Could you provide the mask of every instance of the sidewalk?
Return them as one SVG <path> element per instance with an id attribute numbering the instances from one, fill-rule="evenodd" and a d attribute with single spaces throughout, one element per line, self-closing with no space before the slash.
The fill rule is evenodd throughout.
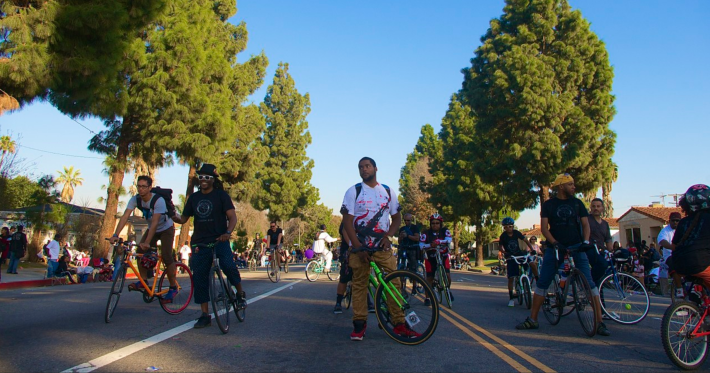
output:
<path id="1" fill-rule="evenodd" d="M 46 268 L 28 268 L 28 262 L 20 262 L 18 269 L 18 274 L 7 274 L 7 265 L 2 266 L 2 277 L 0 280 L 0 291 L 4 290 L 33 287 L 50 286 L 51 284 L 51 279 L 45 279 Z"/>

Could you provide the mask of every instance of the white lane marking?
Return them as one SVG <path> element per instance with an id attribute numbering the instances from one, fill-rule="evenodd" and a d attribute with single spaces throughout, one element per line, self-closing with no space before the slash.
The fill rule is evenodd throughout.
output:
<path id="1" fill-rule="evenodd" d="M 195 321 L 194 320 L 146 339 L 140 341 L 87 362 L 73 367 L 63 371 L 62 373 L 71 373 L 75 372 L 80 373 L 92 372 L 92 371 L 112 363 L 148 347 L 173 337 L 186 331 L 192 329 Z M 290 287 L 304 280 L 304 279 L 290 282 L 280 287 L 249 300 L 248 303 L 250 305 L 258 301 Z"/>

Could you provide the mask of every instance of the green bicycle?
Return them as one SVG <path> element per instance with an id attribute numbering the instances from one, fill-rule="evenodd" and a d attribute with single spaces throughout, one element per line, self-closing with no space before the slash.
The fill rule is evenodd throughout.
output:
<path id="1" fill-rule="evenodd" d="M 337 281 L 340 277 L 340 261 L 332 261 L 330 271 L 326 271 L 326 263 L 325 259 L 323 255 L 319 255 L 319 258 L 308 263 L 305 270 L 306 276 L 309 282 L 315 282 L 319 277 L 324 272 L 331 281 Z"/>
<path id="2" fill-rule="evenodd" d="M 431 337 L 437 328 L 439 317 L 438 303 L 431 288 L 423 278 L 414 273 L 404 270 L 395 271 L 388 274 L 384 273 L 372 259 L 369 263 L 372 271 L 369 276 L 369 289 L 374 288 L 375 311 L 379 326 L 390 338 L 402 344 L 409 345 L 416 345 L 422 343 Z M 404 335 L 395 332 L 396 325 L 404 321 L 411 332 Z M 427 305 L 424 300 L 428 298 L 434 300 Z M 402 283 L 408 284 L 403 288 Z"/>

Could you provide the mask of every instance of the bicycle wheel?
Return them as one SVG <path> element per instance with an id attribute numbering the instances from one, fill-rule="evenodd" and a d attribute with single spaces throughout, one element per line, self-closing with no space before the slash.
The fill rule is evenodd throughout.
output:
<path id="1" fill-rule="evenodd" d="M 432 301 L 426 306 L 425 299 L 433 299 L 434 295 L 432 290 L 422 278 L 408 271 L 394 271 L 385 277 L 383 282 L 377 289 L 375 293 L 375 302 L 376 314 L 379 324 L 388 336 L 398 342 L 407 345 L 416 345 L 424 342 L 432 336 L 438 324 L 439 315 L 438 304 Z M 423 287 L 423 292 L 413 296 L 406 296 L 399 291 L 402 280 Z"/>
<path id="2" fill-rule="evenodd" d="M 308 281 L 312 282 L 316 281 L 319 277 L 322 270 L 318 262 L 316 261 L 312 261 L 306 266 L 306 270 L 305 270 Z"/>
<path id="3" fill-rule="evenodd" d="M 443 266 L 439 266 L 438 273 L 439 278 L 440 276 L 440 282 L 441 288 L 440 290 L 441 294 L 442 302 L 445 302 L 448 308 L 452 310 L 452 304 L 451 295 L 449 287 L 450 285 Z"/>
<path id="4" fill-rule="evenodd" d="M 344 296 L 345 305 L 345 309 L 349 309 L 351 304 L 352 298 L 352 286 L 351 282 L 347 282 L 346 288 Z"/>
<path id="5" fill-rule="evenodd" d="M 519 276 L 515 276 L 513 282 L 514 280 L 514 290 L 517 300 L 518 305 L 522 305 L 523 303 L 523 293 L 520 278 Z"/>
<path id="6" fill-rule="evenodd" d="M 340 263 L 336 261 L 333 261 L 329 272 L 327 272 L 327 276 L 331 281 L 335 281 L 339 280 L 340 276 Z"/>
<path id="7" fill-rule="evenodd" d="M 679 301 L 670 305 L 665 312 L 662 320 L 661 331 L 661 335 L 664 349 L 666 354 L 675 365 L 685 370 L 696 369 L 702 365 L 707 357 L 708 349 L 708 336 L 696 337 L 692 335 L 698 324 L 702 322 L 702 317 L 703 313 L 695 303 L 687 301 Z M 697 332 L 704 332 L 702 325 Z"/>
<path id="8" fill-rule="evenodd" d="M 237 291 L 235 287 L 234 286 L 230 286 L 231 291 L 232 307 L 234 310 L 236 318 L 237 316 L 238 321 L 242 322 L 245 320 L 246 300 L 247 299 L 245 299 L 243 304 L 240 304 L 236 297 Z"/>
<path id="9" fill-rule="evenodd" d="M 266 269 L 267 275 L 271 282 L 276 283 L 277 283 L 279 279 L 278 276 L 279 270 L 277 264 L 275 260 L 273 260 L 268 263 L 270 264 L 266 266 Z"/>
<path id="10" fill-rule="evenodd" d="M 229 329 L 230 300 L 228 294 L 226 284 L 221 272 L 217 267 L 213 267 L 210 271 L 210 282 L 209 293 L 213 311 L 216 320 L 219 328 L 223 334 L 228 333 Z"/>
<path id="11" fill-rule="evenodd" d="M 531 309 L 532 303 L 532 299 L 531 284 L 529 278 L 526 276 L 522 278 L 522 285 L 523 297 L 526 309 Z"/>
<path id="12" fill-rule="evenodd" d="M 574 307 L 581 325 L 584 331 L 589 337 L 593 337 L 596 333 L 597 325 L 595 314 L 595 306 L 590 287 L 586 279 L 579 270 L 575 269 L 571 279 L 572 291 L 574 298 Z"/>
<path id="13" fill-rule="evenodd" d="M 252 258 L 249 262 L 249 271 L 256 271 L 256 260 Z"/>
<path id="14" fill-rule="evenodd" d="M 615 278 L 614 274 L 610 274 L 603 279 L 599 288 L 601 300 L 602 311 L 613 320 L 622 324 L 636 324 L 645 318 L 650 308 L 650 298 L 646 290 L 639 280 L 632 276 L 622 273 L 618 273 Z"/>
<path id="15" fill-rule="evenodd" d="M 284 271 L 285 273 L 289 273 L 289 262 L 287 259 L 284 263 Z"/>
<path id="16" fill-rule="evenodd" d="M 160 302 L 161 307 L 167 314 L 179 314 L 187 308 L 193 295 L 193 283 L 192 274 L 188 266 L 182 263 L 176 263 L 176 271 L 183 271 L 187 276 L 183 276 L 176 278 L 178 283 L 178 293 L 173 298 L 172 302 L 168 303 Z M 169 287 L 169 283 L 166 271 L 163 271 L 158 283 L 157 290 L 158 293 Z"/>
<path id="17" fill-rule="evenodd" d="M 125 282 L 126 271 L 127 269 L 124 264 L 119 270 L 116 275 L 113 282 L 110 293 L 105 312 L 105 322 L 109 323 L 111 318 L 114 313 L 122 292 L 123 286 Z"/>
<path id="18" fill-rule="evenodd" d="M 560 296 L 561 315 L 562 317 L 566 316 L 572 313 L 575 309 L 574 305 L 575 303 L 573 293 L 571 290 L 571 285 L 566 285 L 570 283 L 569 282 L 571 274 L 567 277 L 564 288 L 560 283 L 561 297 Z"/>
<path id="19" fill-rule="evenodd" d="M 562 308 L 560 302 L 560 291 L 559 286 L 555 278 L 548 287 L 545 296 L 542 307 L 543 313 L 545 317 L 551 325 L 556 325 L 560 322 Z"/>

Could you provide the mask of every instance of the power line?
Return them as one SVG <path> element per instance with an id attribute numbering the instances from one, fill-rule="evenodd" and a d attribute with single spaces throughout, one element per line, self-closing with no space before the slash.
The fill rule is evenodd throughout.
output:
<path id="1" fill-rule="evenodd" d="M 87 130 L 91 133 L 95 135 L 99 135 L 98 134 L 84 125 L 73 118 L 69 118 Z"/>
<path id="2" fill-rule="evenodd" d="M 80 158 L 93 159 L 104 159 L 104 157 L 94 157 L 88 156 L 74 155 L 59 153 L 44 150 L 38 149 L 23 145 L 18 144 L 17 146 L 41 152 L 57 155 L 72 157 Z"/>

